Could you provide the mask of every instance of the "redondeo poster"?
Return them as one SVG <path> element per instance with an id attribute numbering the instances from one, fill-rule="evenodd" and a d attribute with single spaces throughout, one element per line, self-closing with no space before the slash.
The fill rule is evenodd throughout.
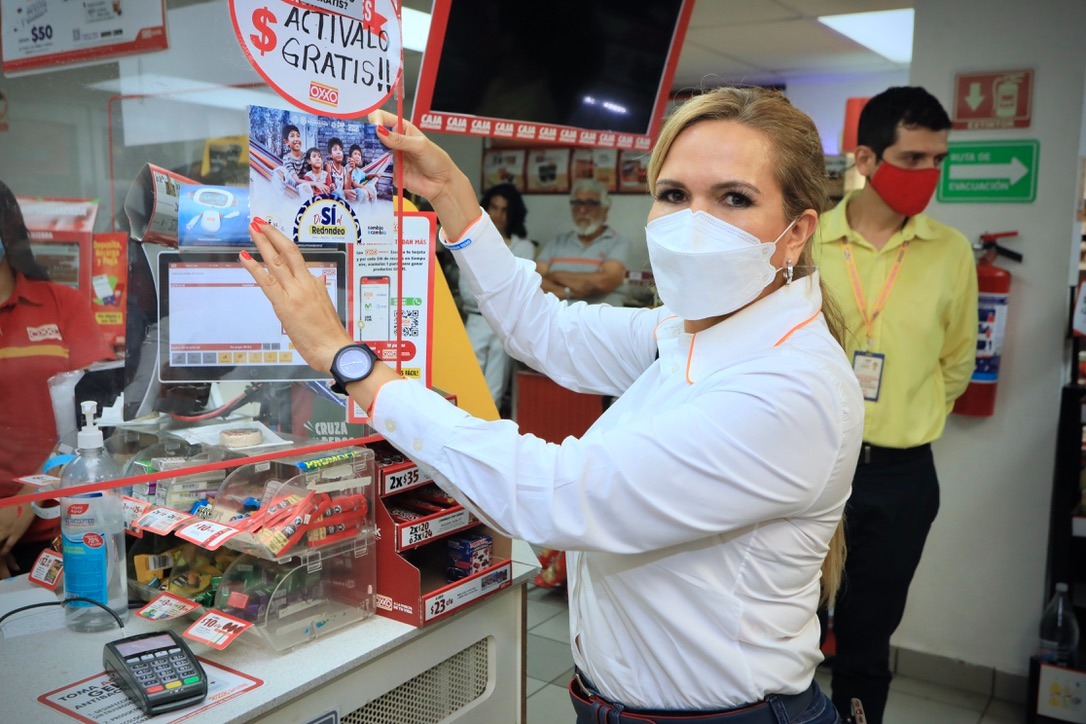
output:
<path id="1" fill-rule="evenodd" d="M 318 9 L 298 0 L 230 0 L 230 9 L 234 30 L 243 51 L 257 72 L 278 94 L 298 107 L 318 115 L 339 118 L 357 118 L 383 105 L 393 92 L 401 70 L 401 34 L 399 20 L 392 0 L 364 0 L 354 12 L 357 18 Z"/>

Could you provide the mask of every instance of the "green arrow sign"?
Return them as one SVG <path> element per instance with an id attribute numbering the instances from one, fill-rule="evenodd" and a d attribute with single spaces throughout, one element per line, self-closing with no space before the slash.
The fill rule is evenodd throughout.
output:
<path id="1" fill-rule="evenodd" d="M 951 142 L 947 159 L 943 168 L 937 192 L 937 200 L 947 203 L 1032 203 L 1036 196 L 1039 150 L 1039 142 L 1035 140 L 1012 141 Z"/>

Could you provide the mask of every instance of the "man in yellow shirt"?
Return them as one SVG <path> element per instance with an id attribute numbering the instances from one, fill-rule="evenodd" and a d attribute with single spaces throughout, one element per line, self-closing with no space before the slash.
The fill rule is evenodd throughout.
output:
<path id="1" fill-rule="evenodd" d="M 977 280 L 972 246 L 961 233 L 921 213 L 932 198 L 947 151 L 950 120 L 937 99 L 919 87 L 893 87 L 870 99 L 859 119 L 856 169 L 868 182 L 822 216 L 815 256 L 820 273 L 842 312 L 849 333 L 846 346 L 865 396 L 864 444 L 845 515 L 848 552 L 842 588 L 834 608 L 833 628 L 836 640 L 832 685 L 833 702 L 845 718 L 852 698 L 861 698 L 869 724 L 881 724 L 890 681 L 889 642 L 903 615 L 908 589 L 939 506 L 939 489 L 930 444 L 940 436 L 955 399 L 965 390 L 973 370 L 977 339 Z"/>

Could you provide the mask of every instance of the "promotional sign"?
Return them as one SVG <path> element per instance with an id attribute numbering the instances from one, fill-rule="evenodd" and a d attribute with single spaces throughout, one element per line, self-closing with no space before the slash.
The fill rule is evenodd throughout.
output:
<path id="1" fill-rule="evenodd" d="M 168 49 L 165 25 L 165 1 L 146 0 L 84 0 L 70 3 L 45 0 L 5 0 L 0 6 L 0 44 L 3 73 L 10 77 L 36 70 L 53 69 L 57 66 L 106 60 L 119 55 Z"/>
<path id="2" fill-rule="evenodd" d="M 231 246 L 246 247 L 252 244 L 248 233 L 249 219 L 248 189 L 222 186 L 210 186 L 182 183 L 179 188 L 178 214 L 178 245 L 182 247 L 212 246 L 216 247 Z"/>
<path id="3" fill-rule="evenodd" d="M 112 676 L 104 671 L 38 697 L 39 702 L 79 722 L 90 724 L 135 724 L 152 720 L 157 724 L 168 724 L 188 720 L 213 707 L 246 692 L 263 685 L 262 680 L 212 662 L 204 658 L 199 658 L 208 680 L 208 695 L 202 702 L 185 708 L 151 717 L 144 713 L 113 680 Z"/>
<path id="4" fill-rule="evenodd" d="M 229 615 L 212 608 L 193 624 L 183 633 L 184 637 L 219 650 L 223 650 L 233 642 L 240 634 L 254 624 Z"/>
<path id="5" fill-rule="evenodd" d="M 150 620 L 168 620 L 182 617 L 199 608 L 199 604 L 190 599 L 184 598 L 168 592 L 164 592 L 136 612 L 135 615 Z"/>
<path id="6" fill-rule="evenodd" d="M 63 560 L 61 555 L 51 550 L 45 548 L 35 561 L 28 576 L 28 580 L 49 590 L 55 590 L 59 583 L 63 572 Z"/>
<path id="7" fill-rule="evenodd" d="M 90 283 L 90 295 L 92 311 L 107 343 L 118 349 L 122 349 L 125 336 L 125 314 L 127 306 L 127 278 L 128 268 L 127 251 L 128 235 L 123 233 L 94 234 L 91 246 Z"/>
<path id="8" fill-rule="evenodd" d="M 961 74 L 955 77 L 955 95 L 953 128 L 967 130 L 1025 128 L 1030 126 L 1033 76 L 1031 69 Z"/>
<path id="9" fill-rule="evenodd" d="M 99 204 L 97 200 L 47 197 L 19 197 L 17 199 L 32 242 L 70 241 L 83 242 L 90 242 Z"/>
<path id="10" fill-rule="evenodd" d="M 391 95 L 401 72 L 402 43 L 399 18 L 393 0 L 363 0 L 353 17 L 309 7 L 285 0 L 231 0 L 230 9 L 234 30 L 242 50 L 260 76 L 282 97 L 303 110 L 336 118 L 357 118 L 382 105 Z"/>
<path id="11" fill-rule="evenodd" d="M 617 166 L 618 152 L 612 149 L 590 149 L 580 148 L 573 150 L 572 154 L 570 175 L 572 182 L 582 179 L 594 179 L 602 183 L 609 192 L 617 191 Z"/>
<path id="12" fill-rule="evenodd" d="M 393 223 L 393 156 L 376 137 L 376 127 L 369 123 L 320 117 L 300 112 L 250 105 L 249 112 L 250 218 L 259 217 L 270 223 L 301 246 L 340 248 L 364 235 L 377 235 L 387 240 Z"/>
<path id="13" fill-rule="evenodd" d="M 1038 170 L 1039 144 L 1037 140 L 1017 141 L 951 142 L 937 190 L 937 200 L 946 203 L 1032 203 L 1036 198 Z"/>
<path id="14" fill-rule="evenodd" d="M 432 336 L 434 265 L 434 242 L 436 238 L 436 215 L 426 212 L 408 212 L 403 215 L 402 252 L 393 233 L 388 239 L 369 234 L 354 245 L 352 288 L 354 294 L 352 335 L 355 341 L 367 343 L 384 362 L 399 367 L 400 374 L 420 381 L 428 387 L 432 384 L 430 363 Z M 347 422 L 366 422 L 369 418 L 364 409 L 352 402 L 348 407 Z"/>
<path id="15" fill-rule="evenodd" d="M 522 149 L 490 149 L 483 152 L 483 188 L 489 188 L 498 184 L 511 184 L 521 191 L 525 190 L 524 182 L 525 160 L 526 151 Z"/>
<path id="16" fill-rule="evenodd" d="M 547 192 L 564 193 L 569 191 L 569 170 L 570 148 L 534 148 L 527 151 L 528 157 L 526 172 L 526 191 L 531 192 Z"/>

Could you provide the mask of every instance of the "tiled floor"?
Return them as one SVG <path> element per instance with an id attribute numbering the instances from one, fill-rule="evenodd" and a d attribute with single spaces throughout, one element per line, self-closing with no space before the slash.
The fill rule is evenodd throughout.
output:
<path id="1" fill-rule="evenodd" d="M 576 721 L 566 688 L 572 673 L 573 666 L 569 645 L 569 618 L 565 593 L 529 586 L 528 600 L 527 689 L 527 724 L 571 724 Z M 1026 719 L 1024 707 L 988 697 L 900 676 L 893 680 L 884 724 L 1019 724 Z M 828 672 L 820 670 L 816 675 L 823 689 L 829 690 Z"/>

